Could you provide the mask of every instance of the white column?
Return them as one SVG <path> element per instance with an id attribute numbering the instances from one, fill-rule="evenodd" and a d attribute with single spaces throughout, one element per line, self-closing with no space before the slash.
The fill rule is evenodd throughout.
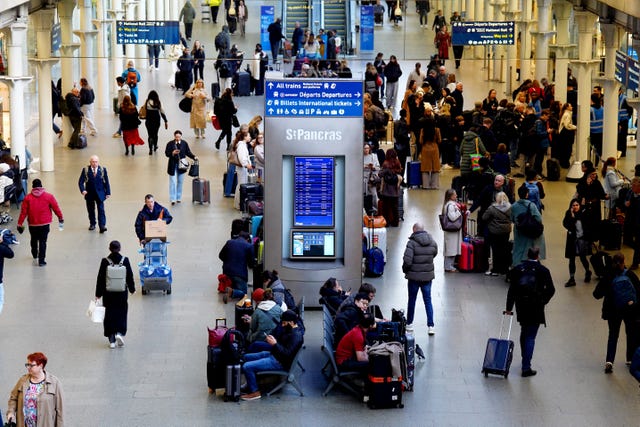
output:
<path id="1" fill-rule="evenodd" d="M 64 96 L 72 89 L 73 83 L 78 79 L 74 77 L 74 57 L 76 51 L 81 45 L 73 42 L 73 12 L 76 5 L 75 0 L 65 0 L 58 3 L 58 14 L 60 22 L 61 32 L 61 70 L 62 80 L 61 95 Z M 69 142 L 72 132 L 72 128 L 70 122 L 67 117 L 62 116 L 63 142 L 64 146 Z"/>
<path id="2" fill-rule="evenodd" d="M 492 80 L 501 82 L 505 82 L 504 78 L 506 74 L 506 50 L 504 45 L 495 45 L 493 48 L 493 73 Z M 502 11 L 506 5 L 506 0 L 493 0 L 491 4 L 493 12 L 492 20 L 497 21 L 505 21 Z"/>
<path id="3" fill-rule="evenodd" d="M 81 73 L 81 77 L 85 77 L 89 79 L 91 85 L 96 84 L 92 80 L 94 73 L 95 41 L 95 36 L 97 35 L 97 31 L 93 29 L 92 18 L 92 7 L 91 0 L 80 0 L 79 8 L 80 16 L 80 27 L 78 30 L 74 30 L 73 33 L 80 38 Z"/>
<path id="4" fill-rule="evenodd" d="M 44 9 L 31 15 L 36 28 L 36 37 L 37 57 L 29 59 L 37 65 L 38 71 L 38 101 L 39 123 L 40 163 L 41 171 L 45 171 L 49 172 L 54 170 L 54 135 L 52 129 L 52 119 L 53 113 L 51 101 L 51 68 L 55 63 L 59 62 L 59 58 L 51 58 L 51 29 L 54 22 L 54 12 L 50 9 Z"/>
<path id="5" fill-rule="evenodd" d="M 474 21 L 484 21 L 484 0 L 475 0 L 475 10 Z M 484 54 L 485 48 L 482 46 L 472 46 L 473 53 L 473 57 L 477 59 L 480 58 L 484 61 Z"/>
<path id="6" fill-rule="evenodd" d="M 531 54 L 531 36 L 532 18 L 531 14 L 532 0 L 522 0 L 522 10 L 519 22 L 518 22 L 521 34 L 520 41 L 520 80 L 521 82 L 532 77 L 531 68 L 531 62 L 530 58 Z"/>
<path id="7" fill-rule="evenodd" d="M 137 0 L 128 0 L 124 2 L 125 12 L 125 20 L 130 21 L 135 19 L 135 13 L 138 2 Z M 126 44 L 125 47 L 125 56 L 127 61 L 135 57 L 135 52 L 134 45 Z M 123 71 L 121 69 L 118 75 Z"/>
<path id="8" fill-rule="evenodd" d="M 24 61 L 27 55 L 27 15 L 18 17 L 10 26 L 10 39 L 8 45 L 8 75 L 4 76 L 0 76 L 0 81 L 3 81 L 9 88 L 10 116 L 10 134 L 11 152 L 12 156 L 19 156 L 21 165 L 25 165 L 25 147 L 26 143 L 25 132 L 25 119 L 24 94 L 26 85 L 32 80 L 32 76 L 25 76 Z M 51 117 L 49 116 L 49 124 Z"/>
<path id="9" fill-rule="evenodd" d="M 556 27 L 557 29 L 556 44 L 549 47 L 556 51 L 555 76 L 555 99 L 563 103 L 563 105 L 566 101 L 567 89 L 567 73 L 568 69 L 570 52 L 574 49 L 576 45 L 570 44 L 569 31 L 569 23 L 571 15 L 571 4 L 563 0 L 553 0 L 553 6 L 557 22 Z"/>
<path id="10" fill-rule="evenodd" d="M 109 60 L 107 56 L 107 46 L 106 33 L 105 29 L 111 24 L 106 18 L 105 4 L 102 2 L 97 2 L 97 7 L 96 12 L 97 19 L 92 21 L 98 32 L 97 37 L 97 80 L 92 85 L 96 93 L 96 99 L 95 104 L 100 109 L 106 109 L 110 108 L 110 102 L 109 89 L 113 83 L 108 73 L 109 67 Z"/>
<path id="11" fill-rule="evenodd" d="M 113 93 L 112 97 L 117 97 L 115 78 L 121 74 L 124 68 L 123 65 L 123 54 L 122 45 L 118 44 L 116 39 L 117 29 L 117 20 L 121 20 L 124 19 L 124 9 L 121 0 L 113 0 L 112 5 L 113 9 L 107 10 L 108 17 L 111 23 L 111 54 L 112 58 L 111 65 L 112 67 L 111 72 L 111 76 L 109 76 L 109 88 L 113 88 Z"/>
<path id="12" fill-rule="evenodd" d="M 148 64 L 146 60 L 147 56 L 147 44 L 136 44 L 135 47 L 136 64 L 136 68 L 147 68 Z M 146 7 L 146 0 L 139 0 L 136 9 L 136 20 L 147 20 Z"/>
<path id="13" fill-rule="evenodd" d="M 617 151 L 617 143 L 618 103 L 618 92 L 621 85 L 614 77 L 615 73 L 615 61 L 616 51 L 620 43 L 620 34 L 617 25 L 610 23 L 604 23 L 601 17 L 600 24 L 601 32 L 604 40 L 605 48 L 605 71 L 603 76 L 596 79 L 603 87 L 604 97 L 604 114 L 603 145 L 602 158 L 616 157 Z"/>
<path id="14" fill-rule="evenodd" d="M 156 13 L 157 7 L 156 0 L 148 0 L 146 3 L 146 15 L 148 20 L 159 20 Z"/>
<path id="15" fill-rule="evenodd" d="M 174 0 L 168 0 L 167 2 L 170 6 L 170 10 L 169 19 L 166 20 L 178 20 L 179 15 L 182 7 L 184 3 L 184 1 Z M 222 2 L 223 6 L 224 2 Z"/>
<path id="16" fill-rule="evenodd" d="M 513 91 L 517 86 L 516 82 L 517 60 L 517 40 L 514 40 L 514 45 L 508 45 L 506 49 L 506 87 L 505 89 L 507 98 L 509 99 Z M 514 31 L 516 39 L 519 30 L 520 32 L 520 26 L 518 23 L 519 16 L 521 12 L 518 8 L 518 0 L 508 0 L 503 9 L 503 13 L 506 21 L 514 21 L 516 24 Z"/>
<path id="17" fill-rule="evenodd" d="M 593 59 L 592 46 L 592 40 L 596 16 L 590 12 L 579 10 L 574 11 L 579 36 L 578 45 L 578 60 L 571 61 L 578 83 L 578 87 L 582 89 L 578 91 L 577 129 L 574 150 L 574 162 L 567 174 L 566 180 L 571 181 L 576 181 L 582 177 L 582 173 L 580 163 L 584 160 L 588 159 L 589 155 L 590 115 L 590 99 L 592 83 L 592 72 L 598 68 L 600 60 Z"/>
<path id="18" fill-rule="evenodd" d="M 536 37 L 535 64 L 535 74 L 540 81 L 543 77 L 548 77 L 549 69 L 549 40 L 554 34 L 554 32 L 550 30 L 551 0 L 537 0 L 537 10 L 538 14 L 537 21 L 537 31 L 533 31 L 530 33 Z"/>

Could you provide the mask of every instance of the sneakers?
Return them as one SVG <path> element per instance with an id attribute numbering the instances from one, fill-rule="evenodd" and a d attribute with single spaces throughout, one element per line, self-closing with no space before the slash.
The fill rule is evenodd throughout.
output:
<path id="1" fill-rule="evenodd" d="M 428 335 L 433 335 L 435 334 L 435 330 L 433 326 L 429 326 L 428 329 Z"/>
<path id="2" fill-rule="evenodd" d="M 491 275 L 491 271 L 489 270 L 484 273 L 486 275 L 484 276 L 489 276 Z"/>
<path id="3" fill-rule="evenodd" d="M 111 349 L 115 349 L 116 347 L 116 343 L 114 342 L 110 342 L 109 344 L 109 348 Z"/>
<path id="4" fill-rule="evenodd" d="M 258 391 L 252 393 L 244 394 L 241 395 L 240 398 L 241 399 L 245 401 L 249 401 L 256 400 L 261 398 L 261 393 L 258 389 Z"/>
<path id="5" fill-rule="evenodd" d="M 532 369 L 527 369 L 529 370 L 523 370 L 522 373 L 522 377 L 528 377 L 535 376 L 537 373 L 537 371 Z"/>
<path id="6" fill-rule="evenodd" d="M 576 286 L 576 283 L 574 277 L 571 277 L 565 284 L 564 286 L 567 287 L 571 287 Z"/>
<path id="7" fill-rule="evenodd" d="M 120 138 L 122 136 L 121 133 L 117 132 L 113 134 L 113 138 Z"/>
<path id="8" fill-rule="evenodd" d="M 122 347 L 125 345 L 123 337 L 121 334 L 116 334 L 115 338 L 117 343 L 118 347 Z"/>
<path id="9" fill-rule="evenodd" d="M 453 273 L 458 271 L 457 269 L 453 268 L 449 269 L 445 269 L 445 272 L 449 273 Z"/>
<path id="10" fill-rule="evenodd" d="M 47 265 L 46 261 L 41 261 L 37 264 L 41 267 L 42 267 Z"/>
<path id="11" fill-rule="evenodd" d="M 441 168 L 444 170 L 449 170 L 453 169 L 453 166 L 449 165 L 450 164 L 446 164 Z"/>
<path id="12" fill-rule="evenodd" d="M 589 283 L 591 280 L 592 275 L 591 271 L 587 271 L 585 275 L 584 283 L 585 281 L 585 283 Z"/>
<path id="13" fill-rule="evenodd" d="M 613 363 L 611 362 L 606 362 L 604 372 L 607 374 L 609 374 L 613 372 Z"/>

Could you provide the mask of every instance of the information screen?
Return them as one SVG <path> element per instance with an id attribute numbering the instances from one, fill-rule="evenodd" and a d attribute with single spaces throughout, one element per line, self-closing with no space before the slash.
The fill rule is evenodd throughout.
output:
<path id="1" fill-rule="evenodd" d="M 334 227 L 334 199 L 335 195 L 334 180 L 334 157 L 294 157 L 294 214 L 293 227 Z"/>
<path id="2" fill-rule="evenodd" d="M 335 231 L 331 230 L 291 230 L 291 259 L 335 259 Z"/>

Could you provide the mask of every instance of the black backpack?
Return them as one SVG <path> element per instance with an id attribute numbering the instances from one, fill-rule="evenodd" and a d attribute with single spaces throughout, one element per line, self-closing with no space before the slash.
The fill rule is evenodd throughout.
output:
<path id="1" fill-rule="evenodd" d="M 243 334 L 236 329 L 232 328 L 227 330 L 222 339 L 220 346 L 222 354 L 222 360 L 225 366 L 230 365 L 235 365 L 240 363 L 245 350 L 245 339 Z"/>
<path id="2" fill-rule="evenodd" d="M 295 300 L 290 290 L 286 288 L 282 289 L 272 289 L 274 293 L 278 293 L 282 294 L 284 302 L 288 306 L 286 307 L 290 310 L 296 311 L 297 309 Z"/>
<path id="3" fill-rule="evenodd" d="M 518 215 L 515 226 L 519 233 L 526 237 L 534 239 L 539 237 L 543 233 L 544 229 L 542 222 L 538 221 L 533 215 L 531 211 L 531 203 L 525 212 Z"/>
<path id="4" fill-rule="evenodd" d="M 518 271 L 518 288 L 517 299 L 522 302 L 529 303 L 539 303 L 543 301 L 537 283 L 537 276 L 535 266 L 527 265 L 522 265 L 517 267 Z"/>

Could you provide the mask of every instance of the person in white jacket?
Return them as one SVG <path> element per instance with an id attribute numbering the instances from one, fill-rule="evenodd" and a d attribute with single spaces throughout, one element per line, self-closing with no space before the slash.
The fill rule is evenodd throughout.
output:
<path id="1" fill-rule="evenodd" d="M 608 198 L 605 202 L 608 212 L 608 218 L 610 219 L 615 218 L 615 207 L 619 191 L 624 182 L 624 180 L 618 177 L 616 170 L 616 157 L 608 157 L 604 163 L 601 172 L 603 179 L 603 186 Z"/>
<path id="2" fill-rule="evenodd" d="M 250 135 L 247 133 L 242 137 L 244 138 L 236 140 L 236 141 L 232 149 L 237 153 L 238 160 L 242 166 L 237 166 L 236 169 L 238 180 L 237 186 L 234 198 L 234 208 L 240 210 L 240 186 L 248 182 L 248 171 L 253 169 L 248 148 L 248 144 L 251 139 Z"/>

